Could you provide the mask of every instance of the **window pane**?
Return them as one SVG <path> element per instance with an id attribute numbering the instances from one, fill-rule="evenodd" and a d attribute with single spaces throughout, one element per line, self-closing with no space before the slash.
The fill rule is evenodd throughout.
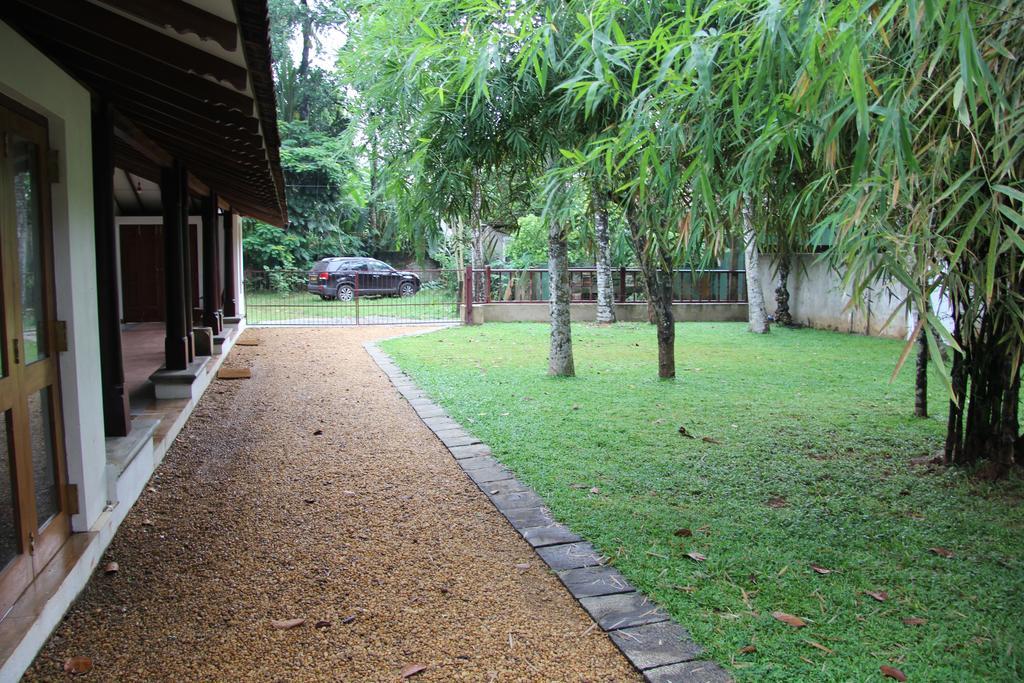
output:
<path id="1" fill-rule="evenodd" d="M 40 178 L 38 164 L 38 145 L 15 134 L 11 136 L 11 152 L 14 168 L 15 209 L 20 277 L 23 333 L 22 344 L 25 365 L 47 357 L 43 282 L 44 278 L 42 232 L 40 209 Z"/>
<path id="2" fill-rule="evenodd" d="M 11 468 L 11 457 L 8 426 L 10 416 L 10 412 L 5 412 L 0 420 L 0 567 L 6 566 L 18 553 L 18 537 L 19 533 L 16 521 L 15 509 L 17 501 Z"/>
<path id="3" fill-rule="evenodd" d="M 41 528 L 51 517 L 60 511 L 59 490 L 54 462 L 54 456 L 52 434 L 51 396 L 49 387 L 44 389 L 28 397 L 29 419 L 33 472 L 33 477 L 38 526 Z"/>

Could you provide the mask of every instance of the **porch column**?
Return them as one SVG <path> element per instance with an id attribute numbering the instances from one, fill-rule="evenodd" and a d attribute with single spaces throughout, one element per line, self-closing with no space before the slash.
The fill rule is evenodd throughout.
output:
<path id="1" fill-rule="evenodd" d="M 218 274 L 219 267 L 218 250 L 217 217 L 218 199 L 217 194 L 211 191 L 210 195 L 202 199 L 203 289 L 203 325 L 212 329 L 214 335 L 219 335 L 221 331 L 220 304 L 220 290 Z"/>
<path id="2" fill-rule="evenodd" d="M 237 317 L 237 290 L 235 264 L 234 217 L 234 211 L 228 210 L 223 214 L 223 221 L 224 237 L 223 241 L 224 255 L 224 288 L 223 315 L 228 318 Z"/>
<path id="3" fill-rule="evenodd" d="M 110 103 L 101 100 L 94 102 L 92 117 L 92 147 L 95 239 L 102 402 L 105 432 L 108 437 L 126 436 L 130 429 L 130 412 L 125 387 L 120 315 L 120 294 L 116 278 L 118 255 L 115 235 L 114 188 L 114 113 Z"/>
<path id="4" fill-rule="evenodd" d="M 163 212 L 164 258 L 166 330 L 165 347 L 165 365 L 167 370 L 185 370 L 190 362 L 189 328 L 185 312 L 192 302 L 186 300 L 185 279 L 185 242 L 182 232 L 187 233 L 187 211 L 183 211 L 183 198 L 186 193 L 186 174 L 181 162 L 175 161 L 172 167 L 161 169 L 161 191 Z"/>
<path id="5" fill-rule="evenodd" d="M 191 225 L 189 220 L 191 203 L 188 191 L 187 172 L 183 170 L 181 201 L 182 210 L 182 228 L 180 235 L 183 256 L 182 269 L 184 281 L 185 303 L 185 324 L 187 344 L 187 356 L 189 363 L 195 359 L 195 346 L 193 329 L 195 325 L 194 314 L 195 304 L 193 274 Z"/>

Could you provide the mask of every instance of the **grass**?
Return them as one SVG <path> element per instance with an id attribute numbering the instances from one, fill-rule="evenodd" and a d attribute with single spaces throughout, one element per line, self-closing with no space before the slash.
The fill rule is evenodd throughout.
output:
<path id="1" fill-rule="evenodd" d="M 424 288 L 412 297 L 360 297 L 358 308 L 355 302 L 342 302 L 335 300 L 323 300 L 317 295 L 305 292 L 292 292 L 246 291 L 247 324 L 313 324 L 343 319 L 352 323 L 358 321 L 398 322 L 456 321 L 460 318 L 455 295 L 440 288 Z"/>
<path id="2" fill-rule="evenodd" d="M 818 331 L 774 329 L 769 336 L 750 335 L 742 324 L 689 324 L 678 327 L 676 381 L 657 380 L 654 330 L 647 325 L 573 326 L 577 378 L 546 377 L 547 326 L 523 324 L 489 324 L 388 341 L 383 348 L 455 417 L 491 446 L 497 456 L 546 499 L 556 517 L 595 543 L 632 582 L 668 608 L 715 660 L 729 668 L 738 680 L 881 680 L 880 665 L 900 667 L 912 681 L 1012 681 L 1024 679 L 1024 556 L 1021 540 L 1024 486 L 1019 478 L 992 484 L 974 480 L 963 472 L 909 465 L 910 458 L 929 455 L 942 446 L 945 406 L 941 383 L 933 377 L 929 399 L 936 416 L 925 420 L 913 418 L 912 369 L 888 383 L 902 342 Z M 799 630 L 771 618 L 773 610 L 797 615 L 809 624 Z M 932 546 L 952 550 L 952 559 L 929 552 Z M 707 556 L 703 563 L 686 557 L 691 550 Z M 811 569 L 811 563 L 834 571 L 824 576 Z M 928 620 L 922 625 L 905 625 L 906 617 Z M 865 592 L 887 592 L 882 603 Z M 681 437 L 680 425 L 698 438 Z M 757 652 L 739 653 L 748 644 Z"/>

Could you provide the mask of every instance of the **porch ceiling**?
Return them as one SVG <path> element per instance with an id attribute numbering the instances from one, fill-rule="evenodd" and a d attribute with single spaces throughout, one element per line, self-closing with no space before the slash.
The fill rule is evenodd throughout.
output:
<path id="1" fill-rule="evenodd" d="M 207 194 L 211 188 L 238 211 L 280 226 L 287 220 L 271 70 L 267 0 L 88 0 L 7 0 L 0 4 L 0 17 L 94 93 L 110 101 L 118 112 L 116 162 L 120 167 L 152 180 L 158 180 L 160 168 L 176 157 L 190 170 L 190 190 Z"/>

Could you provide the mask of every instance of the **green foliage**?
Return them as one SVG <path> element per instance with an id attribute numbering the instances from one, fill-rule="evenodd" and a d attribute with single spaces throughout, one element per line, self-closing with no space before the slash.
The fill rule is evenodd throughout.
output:
<path id="1" fill-rule="evenodd" d="M 657 349 L 646 325 L 572 326 L 577 379 L 548 379 L 535 360 L 547 351 L 547 328 L 539 324 L 491 324 L 384 342 L 384 347 L 414 380 L 542 496 L 557 518 L 594 543 L 635 586 L 655 597 L 707 650 L 706 657 L 727 666 L 739 681 L 880 681 L 879 666 L 896 665 L 914 681 L 1015 681 L 1024 676 L 1019 613 L 1024 609 L 1024 550 L 1018 534 L 1024 519 L 1020 476 L 995 484 L 979 482 L 958 471 L 908 465 L 909 458 L 931 455 L 943 442 L 943 415 L 916 420 L 905 407 L 913 391 L 911 376 L 887 380 L 901 342 L 810 330 L 775 329 L 769 336 L 748 335 L 743 324 L 689 324 L 685 331 L 686 353 L 676 382 L 664 383 L 650 376 Z M 773 610 L 796 614 L 810 624 L 796 630 L 770 618 Z M 955 554 L 947 560 L 928 551 L 939 545 Z M 877 602 L 863 591 L 887 591 L 889 600 Z M 699 564 L 684 555 L 693 550 L 709 558 Z M 922 627 L 903 624 L 909 616 L 928 620 Z M 835 571 L 827 576 L 814 573 L 812 563 Z M 767 505 L 771 498 L 784 498 L 784 508 Z M 808 645 L 809 640 L 830 648 L 832 655 Z M 941 384 L 935 383 L 931 399 L 941 399 Z M 680 437 L 680 424 L 698 438 Z M 755 643 L 755 654 L 738 653 Z"/>
<path id="2" fill-rule="evenodd" d="M 547 267 L 548 257 L 548 229 L 544 220 L 536 214 L 530 214 L 519 218 L 517 231 L 506 247 L 505 260 L 508 264 L 516 268 Z M 579 231 L 575 231 L 569 234 L 569 261 L 572 266 L 585 263 L 589 260 L 589 255 L 584 249 Z"/>

